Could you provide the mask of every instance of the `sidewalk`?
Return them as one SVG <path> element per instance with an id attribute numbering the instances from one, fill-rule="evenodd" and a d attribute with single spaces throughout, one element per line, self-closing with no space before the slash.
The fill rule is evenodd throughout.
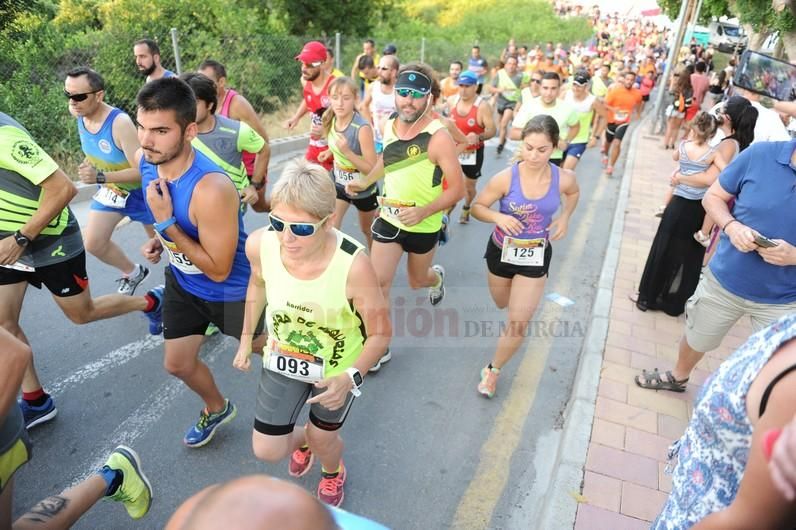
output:
<path id="1" fill-rule="evenodd" d="M 677 164 L 671 158 L 672 150 L 662 150 L 660 137 L 649 135 L 647 125 L 637 132 L 635 157 L 631 157 L 633 167 L 624 169 L 631 181 L 613 290 L 608 331 L 604 352 L 596 405 L 575 526 L 575 530 L 626 530 L 647 529 L 658 514 L 670 491 L 671 479 L 664 471 L 668 445 L 684 433 L 699 387 L 713 370 L 752 333 L 748 320 L 744 319 L 730 331 L 719 349 L 707 354 L 695 371 L 685 393 L 645 390 L 636 386 L 633 379 L 642 369 L 671 369 L 677 356 L 678 344 L 684 328 L 684 317 L 675 318 L 656 311 L 640 312 L 628 298 L 639 282 L 659 220 L 653 215 L 668 189 L 668 177 Z"/>

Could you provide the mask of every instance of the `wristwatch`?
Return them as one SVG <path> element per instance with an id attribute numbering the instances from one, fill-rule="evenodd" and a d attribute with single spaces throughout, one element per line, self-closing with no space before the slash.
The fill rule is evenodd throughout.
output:
<path id="1" fill-rule="evenodd" d="M 250 181 L 252 186 L 258 191 L 264 188 L 266 184 L 266 180 L 264 178 L 263 180 L 258 182 L 252 181 Z"/>
<path id="2" fill-rule="evenodd" d="M 355 367 L 350 367 L 345 371 L 351 379 L 353 386 L 351 392 L 355 397 L 359 397 L 361 394 L 360 388 L 363 383 L 363 379 L 361 373 Z"/>
<path id="3" fill-rule="evenodd" d="M 96 183 L 99 184 L 105 184 L 107 180 L 104 172 L 100 170 L 97 171 L 96 179 Z"/>
<path id="4" fill-rule="evenodd" d="M 22 248 L 26 248 L 31 242 L 31 239 L 23 234 L 18 230 L 13 235 L 15 239 L 17 245 Z M 361 382 L 361 375 L 360 380 Z"/>

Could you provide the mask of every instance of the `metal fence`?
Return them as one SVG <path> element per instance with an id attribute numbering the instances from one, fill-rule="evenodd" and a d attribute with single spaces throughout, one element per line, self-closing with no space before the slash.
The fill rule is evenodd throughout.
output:
<path id="1" fill-rule="evenodd" d="M 40 41 L 26 51 L 0 47 L 0 110 L 9 113 L 27 127 L 42 146 L 68 168 L 74 167 L 81 153 L 74 119 L 69 115 L 62 89 L 66 72 L 77 66 L 90 66 L 100 73 L 106 81 L 105 101 L 134 115 L 134 100 L 144 80 L 134 64 L 132 46 L 141 34 L 121 34 L 117 33 L 96 35 L 88 42 L 70 40 L 69 36 L 54 33 L 38 37 Z M 282 129 L 281 123 L 291 115 L 300 101 L 300 69 L 294 58 L 308 40 L 322 40 L 333 50 L 338 68 L 348 76 L 356 57 L 362 50 L 363 38 L 337 34 L 325 38 L 281 35 L 261 35 L 254 39 L 236 36 L 203 39 L 193 33 L 182 34 L 178 28 L 171 33 L 155 36 L 160 45 L 163 66 L 174 71 L 194 71 L 204 59 L 212 58 L 224 64 L 228 72 L 228 85 L 245 95 L 259 113 L 270 136 L 276 138 L 296 133 Z M 431 65 L 444 77 L 452 60 L 466 62 L 473 43 L 436 38 L 401 39 L 382 36 L 377 40 L 376 49 L 378 53 L 388 44 L 396 45 L 401 63 L 420 59 Z M 506 43 L 481 43 L 482 53 L 492 66 Z"/>

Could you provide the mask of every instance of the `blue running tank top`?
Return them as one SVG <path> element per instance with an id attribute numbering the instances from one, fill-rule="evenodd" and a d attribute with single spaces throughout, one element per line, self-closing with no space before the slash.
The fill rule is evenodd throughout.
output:
<path id="1" fill-rule="evenodd" d="M 510 190 L 499 202 L 499 211 L 517 218 L 523 225 L 522 233 L 512 237 L 524 239 L 548 238 L 547 229 L 551 223 L 553 216 L 561 204 L 559 181 L 559 168 L 554 164 L 550 163 L 551 173 L 551 181 L 547 193 L 539 199 L 528 199 L 522 191 L 521 181 L 519 171 L 519 161 L 512 166 Z M 502 247 L 505 234 L 496 224 L 492 237 L 498 247 Z"/>
<path id="2" fill-rule="evenodd" d="M 113 107 L 97 133 L 91 133 L 85 128 L 83 117 L 77 117 L 77 124 L 82 150 L 90 163 L 99 170 L 107 172 L 122 170 L 131 167 L 123 151 L 115 144 L 112 134 L 113 122 L 118 115 L 124 113 L 120 109 Z M 141 187 L 141 183 L 114 183 L 117 187 L 130 191 Z"/>
<path id="3" fill-rule="evenodd" d="M 243 223 L 243 212 L 238 210 L 238 239 L 231 272 L 224 282 L 215 282 L 207 276 L 184 255 L 177 246 L 164 235 L 158 234 L 168 256 L 172 273 L 180 286 L 191 294 L 209 302 L 229 302 L 245 300 L 250 274 L 250 267 L 245 251 L 246 234 Z M 192 164 L 184 174 L 176 180 L 167 184 L 172 200 L 174 215 L 180 228 L 190 237 L 199 242 L 198 228 L 190 221 L 189 210 L 190 202 L 197 183 L 208 173 L 226 173 L 207 157 L 193 148 L 195 158 Z M 142 184 L 145 188 L 152 181 L 158 179 L 157 166 L 149 163 L 142 156 L 139 170 L 142 176 Z M 151 211 L 147 202 L 147 210 Z"/>

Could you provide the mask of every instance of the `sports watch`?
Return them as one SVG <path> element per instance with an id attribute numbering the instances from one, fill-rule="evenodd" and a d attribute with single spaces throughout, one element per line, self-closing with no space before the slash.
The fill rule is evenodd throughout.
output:
<path id="1" fill-rule="evenodd" d="M 31 239 L 23 234 L 18 230 L 13 235 L 15 239 L 16 244 L 20 247 L 25 248 L 31 243 Z M 361 382 L 361 375 L 360 380 Z"/>
<path id="2" fill-rule="evenodd" d="M 363 383 L 363 379 L 361 373 L 355 367 L 350 367 L 345 371 L 349 376 L 353 384 L 351 392 L 355 397 L 359 397 L 361 394 L 360 388 Z"/>
<path id="3" fill-rule="evenodd" d="M 266 185 L 266 181 L 264 178 L 263 180 L 258 182 L 252 181 L 250 181 L 252 186 L 258 191 L 262 190 L 265 186 Z"/>

